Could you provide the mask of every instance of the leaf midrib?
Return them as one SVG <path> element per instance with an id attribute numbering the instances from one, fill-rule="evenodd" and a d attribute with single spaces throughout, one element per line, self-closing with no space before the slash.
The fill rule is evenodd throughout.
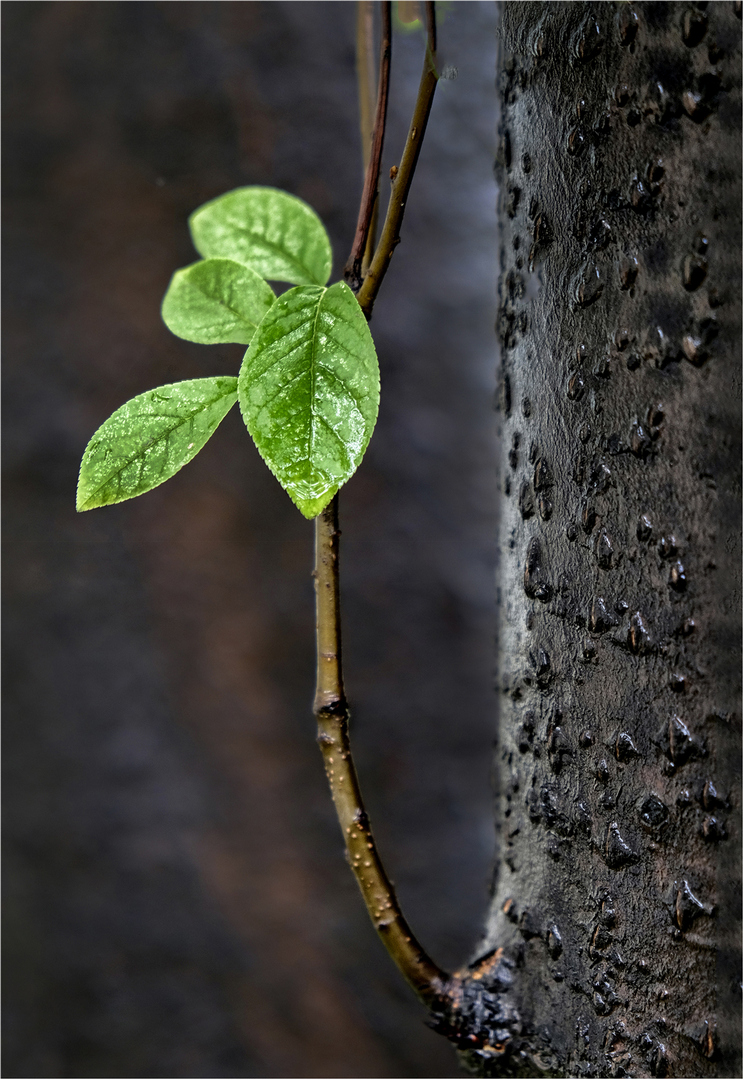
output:
<path id="1" fill-rule="evenodd" d="M 325 288 L 318 298 L 313 324 L 312 339 L 311 374 L 311 416 L 310 435 L 308 443 L 308 461 L 312 461 L 312 453 L 314 449 L 315 439 L 315 432 L 316 426 L 315 421 L 317 415 L 315 405 L 316 371 L 316 361 L 317 327 L 321 303 L 327 292 Z"/>

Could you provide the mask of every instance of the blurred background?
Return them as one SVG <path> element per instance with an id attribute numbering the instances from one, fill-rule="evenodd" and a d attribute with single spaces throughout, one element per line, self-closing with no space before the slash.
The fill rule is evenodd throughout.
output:
<path id="1" fill-rule="evenodd" d="M 425 1015 L 375 938 L 348 867 L 314 738 L 312 529 L 267 472 L 234 409 L 200 455 L 170 482 L 135 501 L 76 516 L 73 500 L 80 457 L 91 434 L 124 400 L 164 382 L 238 371 L 242 347 L 190 345 L 169 334 L 158 310 L 173 270 L 195 260 L 185 221 L 202 202 L 242 184 L 270 184 L 297 194 L 317 208 L 333 239 L 337 279 L 350 249 L 362 183 L 355 69 L 354 2 L 71 2 L 3 4 L 4 149 L 5 739 L 5 1066 L 7 1077 L 445 1077 L 459 1075 L 452 1048 L 424 1025 Z M 371 321 L 383 373 L 380 419 L 365 461 L 342 493 L 342 576 L 346 674 L 358 768 L 380 847 L 417 936 L 442 966 L 467 962 L 480 934 L 494 855 L 490 761 L 495 721 L 492 689 L 496 455 L 494 431 L 496 228 L 494 179 L 496 6 L 489 1 L 440 6 L 440 63 L 457 67 L 457 78 L 439 83 L 402 235 Z M 383 176 L 400 154 L 423 61 L 422 34 L 397 32 L 393 49 L 392 95 Z"/>

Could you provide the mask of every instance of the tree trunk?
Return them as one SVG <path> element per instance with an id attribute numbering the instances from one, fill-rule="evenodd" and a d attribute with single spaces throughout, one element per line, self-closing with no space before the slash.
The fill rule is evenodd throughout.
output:
<path id="1" fill-rule="evenodd" d="M 481 1075 L 624 1076 L 740 1076 L 740 492 L 740 122 L 741 4 L 510 3 L 501 12 L 501 302 L 503 485 L 499 586 L 500 735 L 497 756 L 501 861 L 481 962 L 472 966 L 454 1033 L 470 1068 Z"/>

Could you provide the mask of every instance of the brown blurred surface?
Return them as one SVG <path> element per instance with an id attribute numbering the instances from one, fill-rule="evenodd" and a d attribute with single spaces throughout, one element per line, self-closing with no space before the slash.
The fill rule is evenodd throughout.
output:
<path id="1" fill-rule="evenodd" d="M 166 381 L 238 371 L 242 348 L 194 346 L 173 337 L 159 320 L 159 305 L 173 269 L 194 260 L 185 219 L 200 202 L 244 183 L 272 184 L 313 203 L 332 234 L 338 278 L 352 238 L 361 183 L 352 3 L 113 2 L 3 4 L 4 101 L 5 613 L 5 1075 L 21 1077 L 445 1077 L 459 1074 L 453 1052 L 423 1024 L 424 1015 L 374 937 L 344 857 L 313 733 L 312 531 L 262 464 L 235 409 L 197 459 L 165 485 L 138 500 L 80 516 L 73 511 L 77 467 L 89 435 L 125 399 Z M 371 323 L 383 370 L 380 420 L 366 459 L 341 496 L 346 673 L 360 774 L 378 839 L 415 931 L 440 964 L 465 962 L 481 930 L 493 854 L 489 776 L 494 707 L 491 685 L 495 469 L 492 415 L 496 254 L 493 180 L 495 7 L 488 2 L 452 5 L 440 29 L 442 60 L 458 66 L 459 78 L 440 83 L 398 250 Z M 397 36 L 385 173 L 399 152 L 421 65 L 421 37 Z"/>

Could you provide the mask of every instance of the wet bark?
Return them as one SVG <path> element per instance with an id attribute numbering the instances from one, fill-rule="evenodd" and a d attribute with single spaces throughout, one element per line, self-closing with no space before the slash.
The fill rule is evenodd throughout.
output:
<path id="1" fill-rule="evenodd" d="M 447 1020 L 470 1068 L 481 1075 L 622 1076 L 740 1076 L 740 1025 L 740 395 L 740 138 L 741 4 L 540 4 L 512 2 L 501 6 L 501 303 L 503 487 L 499 582 L 500 737 L 497 753 L 502 858 L 485 941 L 456 1018 Z"/>

